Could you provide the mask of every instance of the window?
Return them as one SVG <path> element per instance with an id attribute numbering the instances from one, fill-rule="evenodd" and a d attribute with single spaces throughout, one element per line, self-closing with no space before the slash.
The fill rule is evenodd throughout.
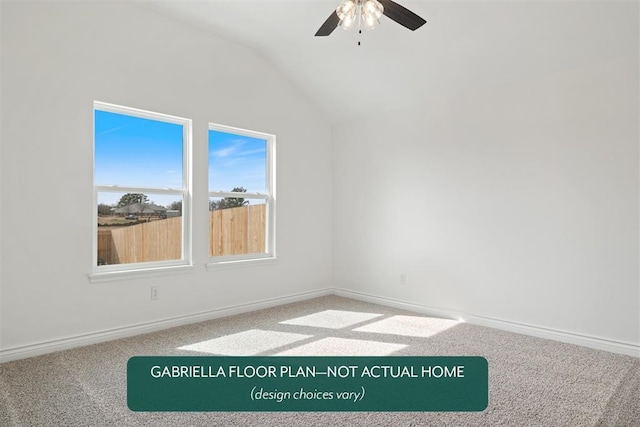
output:
<path id="1" fill-rule="evenodd" d="M 190 234 L 190 214 L 191 194 L 190 173 L 191 120 L 130 108 L 94 102 L 94 182 L 95 222 L 93 268 L 94 276 L 109 273 L 183 266 L 191 265 Z"/>
<path id="2" fill-rule="evenodd" d="M 208 173 L 209 189 L 209 258 L 214 263 L 232 261 L 275 257 L 275 176 L 275 136 L 257 132 L 209 124 L 209 169 Z"/>

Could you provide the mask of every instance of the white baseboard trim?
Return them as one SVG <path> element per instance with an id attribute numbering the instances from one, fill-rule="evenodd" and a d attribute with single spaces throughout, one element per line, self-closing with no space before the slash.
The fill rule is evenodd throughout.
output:
<path id="1" fill-rule="evenodd" d="M 333 289 L 333 293 L 339 296 L 406 310 L 426 315 L 461 320 L 468 323 L 521 334 L 573 344 L 604 351 L 636 357 L 640 357 L 640 345 L 558 330 L 509 321 L 479 316 L 451 310 L 443 310 L 389 298 L 342 289 Z"/>
<path id="2" fill-rule="evenodd" d="M 42 355 L 74 348 L 133 336 L 157 331 L 170 328 L 249 312 L 301 301 L 333 294 L 333 290 L 328 288 L 319 290 L 295 294 L 227 307 L 171 318 L 86 334 L 0 350 L 0 363 Z"/>
<path id="3" fill-rule="evenodd" d="M 254 311 L 329 295 L 334 295 L 396 308 L 431 316 L 461 320 L 468 323 L 582 346 L 629 356 L 640 357 L 640 345 L 534 326 L 520 323 L 473 315 L 451 310 L 444 310 L 376 295 L 336 288 L 328 288 L 301 293 L 206 311 L 198 313 L 102 331 L 0 350 L 0 363 L 16 360 L 128 337 L 175 327 Z"/>

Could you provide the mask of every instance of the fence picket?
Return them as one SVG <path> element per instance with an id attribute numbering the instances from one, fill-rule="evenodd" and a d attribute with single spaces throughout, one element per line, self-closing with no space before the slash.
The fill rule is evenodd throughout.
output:
<path id="1" fill-rule="evenodd" d="M 118 264 L 170 260 L 176 260 L 182 258 L 182 217 L 175 217 L 109 230 L 98 229 L 98 264 Z M 263 204 L 211 211 L 209 215 L 209 256 L 222 256 L 265 252 L 266 206 Z"/>

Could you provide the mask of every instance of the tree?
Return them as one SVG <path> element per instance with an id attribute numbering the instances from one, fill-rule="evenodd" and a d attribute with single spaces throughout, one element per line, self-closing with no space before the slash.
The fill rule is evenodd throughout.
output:
<path id="1" fill-rule="evenodd" d="M 104 216 L 113 214 L 112 213 L 112 208 L 113 210 L 115 206 L 102 203 L 99 203 L 97 207 L 97 211 L 99 216 Z"/>
<path id="2" fill-rule="evenodd" d="M 179 201 L 175 201 L 166 206 L 168 210 L 177 210 L 179 213 L 181 217 L 182 213 L 182 202 L 181 200 Z"/>
<path id="3" fill-rule="evenodd" d="M 244 206 L 249 204 L 249 202 L 243 198 L 230 197 L 226 197 L 222 199 L 217 201 L 210 201 L 210 210 L 218 210 L 239 207 Z M 230 192 L 239 193 L 243 193 L 248 190 L 243 187 L 234 187 Z"/>
<path id="4" fill-rule="evenodd" d="M 127 193 L 122 196 L 117 205 L 117 207 L 121 207 L 137 203 L 144 205 L 145 204 L 149 204 L 150 202 L 148 198 L 145 194 L 137 193 Z"/>

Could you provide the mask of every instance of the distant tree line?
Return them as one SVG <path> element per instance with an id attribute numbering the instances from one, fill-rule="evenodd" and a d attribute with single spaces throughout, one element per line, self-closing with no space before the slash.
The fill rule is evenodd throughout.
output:
<path id="1" fill-rule="evenodd" d="M 154 204 L 149 201 L 148 197 L 144 194 L 140 193 L 127 193 L 122 196 L 118 203 L 116 207 L 122 207 L 130 205 L 136 203 L 143 205 L 148 204 Z"/>
<path id="2" fill-rule="evenodd" d="M 107 216 L 112 214 L 112 208 L 113 210 L 115 206 L 102 203 L 98 204 L 98 215 L 101 216 Z"/>
<path id="3" fill-rule="evenodd" d="M 244 206 L 249 204 L 249 202 L 243 198 L 226 197 L 219 200 L 209 202 L 209 210 L 211 211 L 232 208 Z M 232 192 L 244 193 L 248 190 L 243 187 L 233 187 Z"/>
<path id="4" fill-rule="evenodd" d="M 112 215 L 114 209 L 130 205 L 136 203 L 143 205 L 153 205 L 154 203 L 150 201 L 147 195 L 140 193 L 127 193 L 122 196 L 116 204 L 111 204 L 99 203 L 97 208 L 98 210 L 98 215 L 103 216 Z M 211 211 L 238 207 L 244 206 L 249 204 L 249 201 L 242 198 L 230 197 L 226 197 L 219 200 L 209 202 L 209 208 Z M 178 201 L 174 201 L 165 207 L 169 210 L 177 210 L 182 216 L 182 200 Z M 243 193 L 248 190 L 243 187 L 234 187 L 231 192 Z"/>
<path id="5" fill-rule="evenodd" d="M 182 202 L 181 200 L 179 201 L 175 201 L 166 206 L 168 210 L 175 210 L 179 212 L 180 216 L 182 215 Z"/>

